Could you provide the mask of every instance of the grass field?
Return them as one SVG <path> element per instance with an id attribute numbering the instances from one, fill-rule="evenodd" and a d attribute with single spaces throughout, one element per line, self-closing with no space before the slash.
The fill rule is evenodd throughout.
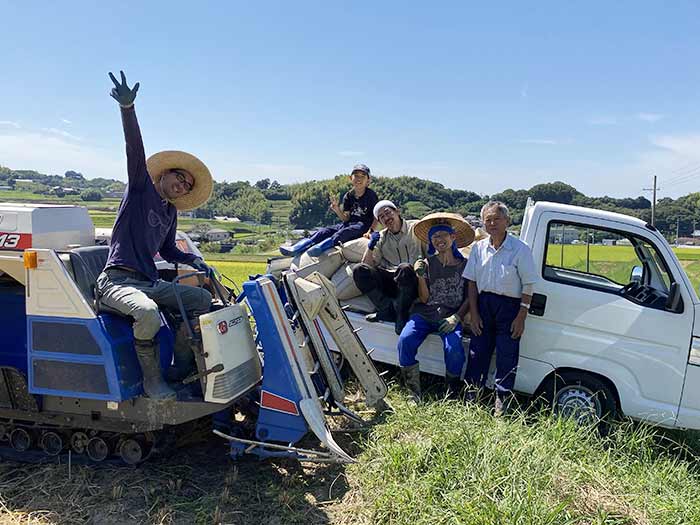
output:
<path id="1" fill-rule="evenodd" d="M 393 386 L 388 397 L 396 412 L 379 416 L 348 399 L 350 406 L 371 422 L 365 430 L 351 433 L 335 432 L 335 440 L 359 461 L 352 465 L 312 465 L 284 459 L 257 460 L 251 457 L 233 462 L 219 439 L 205 437 L 172 455 L 154 458 L 139 467 L 73 464 L 71 478 L 65 462 L 49 461 L 43 464 L 23 464 L 12 461 L 0 461 L 0 523 L 45 524 L 140 523 L 166 524 L 311 525 L 675 525 L 700 523 L 700 476 L 697 433 L 674 433 L 623 423 L 605 440 L 592 431 L 541 413 L 496 420 L 485 407 L 433 399 L 418 407 L 407 406 L 403 392 Z M 310 438 L 303 441 L 305 448 L 318 445 Z M 344 422 L 332 427 L 342 431 Z"/>

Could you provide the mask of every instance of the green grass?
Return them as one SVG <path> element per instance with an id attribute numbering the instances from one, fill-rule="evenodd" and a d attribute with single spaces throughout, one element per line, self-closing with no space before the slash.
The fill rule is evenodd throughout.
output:
<path id="1" fill-rule="evenodd" d="M 249 275 L 261 274 L 265 273 L 266 264 L 261 262 L 239 261 L 227 261 L 217 260 L 210 263 L 221 273 L 236 283 L 240 287 L 244 281 L 248 280 Z M 223 284 L 228 284 L 225 280 Z"/>
<path id="2" fill-rule="evenodd" d="M 661 432 L 647 427 L 624 424 L 605 440 L 590 430 L 542 414 L 527 422 L 523 416 L 512 419 L 494 419 L 484 408 L 452 402 L 436 402 L 414 407 L 399 403 L 396 411 L 384 423 L 374 427 L 361 445 L 364 449 L 357 464 L 349 467 L 347 475 L 356 505 L 354 509 L 363 518 L 347 522 L 418 525 L 479 524 L 663 524 L 700 523 L 700 477 L 695 454 L 668 441 Z"/>

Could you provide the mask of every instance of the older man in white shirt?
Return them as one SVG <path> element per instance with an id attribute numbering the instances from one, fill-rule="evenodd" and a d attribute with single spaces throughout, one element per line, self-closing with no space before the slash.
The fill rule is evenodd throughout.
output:
<path id="1" fill-rule="evenodd" d="M 493 350 L 496 349 L 496 390 L 495 413 L 501 415 L 514 386 L 519 355 L 519 345 L 533 293 L 533 287 L 537 277 L 534 261 L 529 246 L 506 232 L 511 219 L 507 206 L 500 201 L 490 201 L 482 207 L 481 216 L 485 228 L 490 237 L 477 242 L 472 249 L 463 276 L 468 282 L 472 337 L 470 341 L 469 359 L 465 379 L 473 387 L 482 388 L 486 380 Z"/>

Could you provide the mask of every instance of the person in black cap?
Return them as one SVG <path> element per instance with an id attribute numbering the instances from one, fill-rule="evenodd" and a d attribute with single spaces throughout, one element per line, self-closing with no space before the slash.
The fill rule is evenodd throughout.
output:
<path id="1" fill-rule="evenodd" d="M 292 246 L 280 246 L 280 252 L 284 255 L 294 257 L 308 250 L 309 255 L 316 257 L 336 245 L 361 237 L 367 232 L 373 229 L 375 222 L 373 211 L 378 199 L 376 193 L 368 187 L 371 175 L 368 167 L 362 163 L 354 166 L 350 178 L 353 189 L 345 193 L 341 204 L 335 196 L 330 196 L 330 207 L 342 222 L 319 230 L 310 237 L 302 239 Z"/>

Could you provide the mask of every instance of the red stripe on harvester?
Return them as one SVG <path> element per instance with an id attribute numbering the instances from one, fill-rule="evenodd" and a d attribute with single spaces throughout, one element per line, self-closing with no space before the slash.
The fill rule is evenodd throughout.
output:
<path id="1" fill-rule="evenodd" d="M 296 403 L 290 400 L 264 390 L 261 393 L 261 398 L 260 405 L 265 408 L 282 412 L 298 416 L 299 414 Z"/>

